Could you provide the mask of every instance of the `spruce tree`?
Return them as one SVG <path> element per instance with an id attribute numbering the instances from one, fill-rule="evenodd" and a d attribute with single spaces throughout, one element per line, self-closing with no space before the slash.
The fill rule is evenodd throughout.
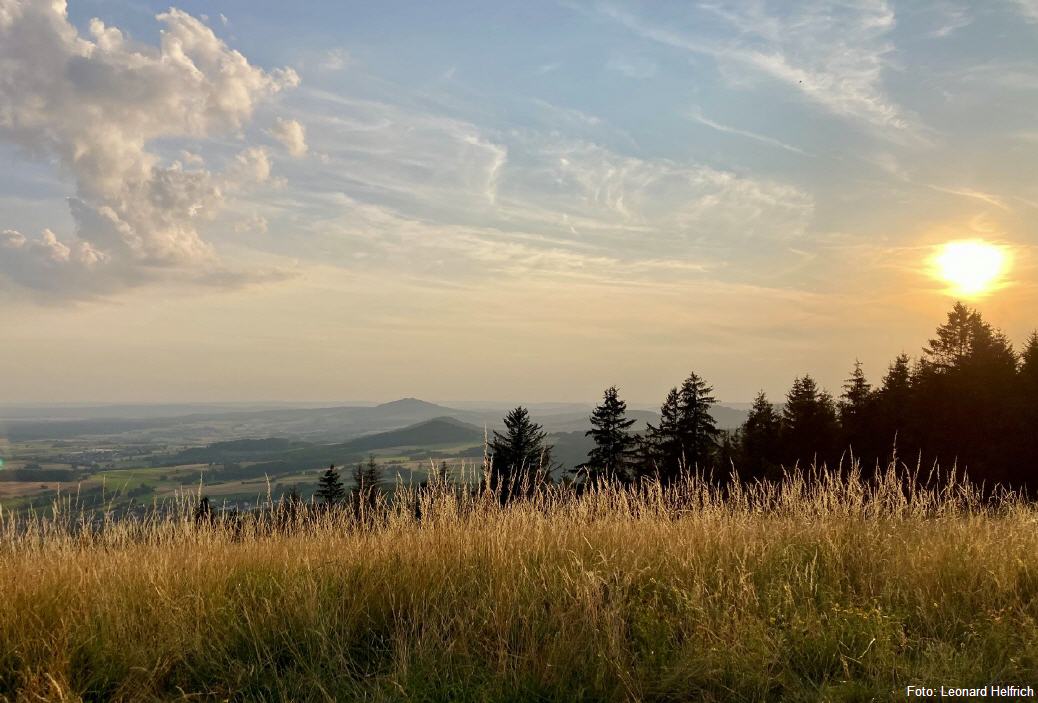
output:
<path id="1" fill-rule="evenodd" d="M 614 386 L 605 390 L 602 403 L 593 410 L 590 420 L 592 428 L 584 434 L 593 438 L 595 445 L 589 452 L 587 462 L 577 468 L 585 470 L 589 481 L 593 481 L 604 478 L 625 481 L 629 480 L 629 470 L 634 440 L 628 431 L 635 421 L 626 417 L 626 403 L 618 397 L 618 389 Z"/>
<path id="2" fill-rule="evenodd" d="M 1015 460 L 1019 466 L 1029 467 L 1032 473 L 1038 472 L 1038 399 L 1038 330 L 1028 338 L 1021 356 L 1021 363 L 1019 375 L 1018 405 L 1023 437 L 1019 449 L 1018 456 Z M 1038 483 L 1035 479 L 1028 475 L 1025 480 L 1030 482 L 1032 486 Z"/>
<path id="3" fill-rule="evenodd" d="M 368 462 L 364 463 L 358 462 L 353 470 L 352 477 L 354 485 L 350 493 L 352 508 L 357 512 L 369 511 L 377 506 L 382 489 L 382 470 L 379 466 L 373 454 L 369 454 Z"/>
<path id="4" fill-rule="evenodd" d="M 743 465 L 738 467 L 745 480 L 778 478 L 778 468 L 780 460 L 781 419 L 762 389 L 757 395 L 740 432 L 740 446 Z"/>
<path id="5" fill-rule="evenodd" d="M 820 467 L 831 462 L 837 435 L 837 422 L 835 404 L 831 396 L 819 387 L 810 375 L 797 378 L 788 394 L 783 411 L 783 440 L 785 459 L 790 464 L 799 462 L 803 468 L 814 466 Z"/>
<path id="6" fill-rule="evenodd" d="M 641 442 L 640 455 L 639 475 L 648 478 L 659 477 L 665 481 L 679 472 L 682 459 L 681 450 L 678 434 L 678 425 L 680 413 L 680 399 L 677 387 L 670 389 L 660 409 L 660 421 L 658 425 L 646 424 L 646 430 Z"/>
<path id="7" fill-rule="evenodd" d="M 321 476 L 318 483 L 318 488 L 314 495 L 326 506 L 331 507 L 337 505 L 342 502 L 346 494 L 339 472 L 335 468 L 334 464 L 331 464 L 327 470 Z"/>
<path id="8" fill-rule="evenodd" d="M 539 486 L 550 481 L 552 468 L 551 447 L 547 442 L 547 434 L 540 425 L 532 421 L 526 408 L 519 406 L 508 413 L 504 420 L 505 434 L 494 431 L 489 447 L 491 457 L 490 478 L 490 488 L 499 492 L 502 501 L 508 501 L 523 494 L 529 495 Z"/>
<path id="9" fill-rule="evenodd" d="M 913 390 L 913 376 L 910 357 L 902 351 L 890 365 L 876 396 L 877 410 L 876 447 L 881 460 L 885 462 L 891 459 L 897 454 L 904 456 L 915 455 L 919 448 L 916 442 L 915 425 L 919 418 L 915 414 L 915 400 Z"/>
<path id="10" fill-rule="evenodd" d="M 703 379 L 693 372 L 682 384 L 679 390 L 679 406 L 678 435 L 685 466 L 692 470 L 709 468 L 721 434 L 709 409 L 717 402 L 712 394 L 713 390 Z"/>
<path id="11" fill-rule="evenodd" d="M 1020 377 L 1022 382 L 1022 386 L 1030 393 L 1038 393 L 1038 330 L 1031 334 L 1026 342 L 1020 357 Z M 1032 404 L 1038 403 L 1038 396 L 1031 395 L 1030 400 Z"/>
<path id="12" fill-rule="evenodd" d="M 661 418 L 658 427 L 648 424 L 644 442 L 642 475 L 658 475 L 665 483 L 674 480 L 682 471 L 708 467 L 719 440 L 720 433 L 709 410 L 716 401 L 712 395 L 712 388 L 696 374 L 692 373 L 679 388 L 671 388 L 661 408 Z"/>
<path id="13" fill-rule="evenodd" d="M 957 302 L 925 349 L 914 382 L 915 403 L 913 411 L 917 418 L 918 441 L 924 453 L 924 464 L 939 464 L 945 476 L 953 465 L 974 479 L 989 485 L 1019 483 L 1028 479 L 1025 467 L 1019 466 L 1019 435 L 1025 431 L 1020 425 L 1021 417 L 1007 400 L 1018 392 L 1018 358 L 1004 334 L 985 322 L 980 313 Z"/>
<path id="14" fill-rule="evenodd" d="M 382 490 L 383 476 L 383 472 L 381 468 L 378 464 L 373 454 L 369 454 L 368 461 L 364 468 L 363 476 L 365 489 L 371 494 L 378 495 Z"/>
<path id="15" fill-rule="evenodd" d="M 875 461 L 874 393 L 866 378 L 860 360 L 856 360 L 851 376 L 845 381 L 838 406 L 840 423 L 842 434 L 841 450 L 851 450 L 863 467 L 871 467 Z"/>

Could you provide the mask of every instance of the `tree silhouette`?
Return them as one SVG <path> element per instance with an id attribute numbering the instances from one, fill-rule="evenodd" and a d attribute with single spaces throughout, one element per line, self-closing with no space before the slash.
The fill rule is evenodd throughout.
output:
<path id="1" fill-rule="evenodd" d="M 215 517 L 208 496 L 202 496 L 193 513 L 194 522 L 198 526 L 215 524 Z"/>
<path id="2" fill-rule="evenodd" d="M 983 320 L 979 312 L 956 302 L 945 324 L 937 328 L 936 335 L 926 347 L 913 383 L 916 399 L 914 412 L 919 419 L 917 440 L 929 460 L 946 468 L 954 465 L 990 485 L 1024 479 L 1023 468 L 1014 465 L 1019 453 L 1016 446 L 1020 417 L 1007 400 L 1013 397 L 1017 389 L 1017 357 L 1006 337 Z"/>
<path id="3" fill-rule="evenodd" d="M 876 448 L 875 395 L 865 375 L 860 360 L 856 360 L 851 376 L 845 381 L 838 406 L 840 424 L 842 436 L 841 441 L 841 450 L 851 450 L 864 468 L 874 465 L 877 452 Z"/>
<path id="4" fill-rule="evenodd" d="M 788 394 L 783 411 L 783 444 L 785 457 L 788 464 L 799 462 L 802 466 L 830 464 L 833 460 L 834 446 L 838 428 L 834 401 L 828 393 L 820 389 L 812 376 L 806 375 L 795 380 Z"/>
<path id="5" fill-rule="evenodd" d="M 1020 447 L 1020 456 L 1016 461 L 1018 466 L 1029 466 L 1034 473 L 1038 468 L 1038 419 L 1038 331 L 1035 331 L 1026 341 L 1021 357 L 1021 363 L 1019 375 L 1018 404 L 1020 419 L 1024 435 Z"/>
<path id="6" fill-rule="evenodd" d="M 646 431 L 642 439 L 640 453 L 639 475 L 645 477 L 659 477 L 665 480 L 678 472 L 682 459 L 678 425 L 680 413 L 680 401 L 678 387 L 670 389 L 660 409 L 660 421 L 658 425 L 646 424 Z"/>
<path id="7" fill-rule="evenodd" d="M 316 498 L 320 501 L 327 507 L 331 507 L 337 505 L 342 502 L 346 494 L 339 472 L 335 468 L 334 464 L 331 464 L 327 470 L 321 476 L 318 483 L 318 488 L 315 494 Z"/>
<path id="8" fill-rule="evenodd" d="M 913 380 L 910 357 L 902 352 L 889 367 L 877 395 L 877 437 L 879 450 L 882 458 L 892 457 L 895 449 L 904 454 L 906 449 L 913 454 L 918 448 L 914 440 L 913 424 L 917 419 L 913 414 L 914 407 Z"/>
<path id="9" fill-rule="evenodd" d="M 532 421 L 526 408 L 518 406 L 504 418 L 505 434 L 494 431 L 489 447 L 491 457 L 490 488 L 499 492 L 502 501 L 506 502 L 520 495 L 529 495 L 539 486 L 550 481 L 550 473 L 553 467 L 551 456 L 552 447 L 547 443 L 547 434 L 540 425 Z"/>
<path id="10" fill-rule="evenodd" d="M 382 491 L 382 471 L 373 454 L 369 454 L 367 463 L 356 463 L 352 476 L 354 485 L 350 492 L 352 507 L 359 512 L 372 510 L 377 506 L 379 497 Z"/>
<path id="11" fill-rule="evenodd" d="M 740 448 L 741 466 L 737 466 L 744 480 L 778 478 L 778 464 L 780 451 L 781 429 L 781 418 L 762 389 L 757 395 L 740 432 Z"/>
<path id="12" fill-rule="evenodd" d="M 602 403 L 593 410 L 590 420 L 592 428 L 584 434 L 593 438 L 595 445 L 589 452 L 587 462 L 577 468 L 585 470 L 589 481 L 593 481 L 604 478 L 626 481 L 630 478 L 629 473 L 631 454 L 635 441 L 628 431 L 636 420 L 626 418 L 627 404 L 619 398 L 617 387 L 613 386 L 604 391 Z"/>
<path id="13" fill-rule="evenodd" d="M 709 410 L 716 402 L 712 388 L 703 379 L 693 372 L 682 384 L 679 390 L 679 415 L 678 422 L 679 440 L 685 463 L 690 468 L 710 468 L 710 461 L 718 444 L 720 433 Z"/>
<path id="14" fill-rule="evenodd" d="M 712 394 L 712 388 L 694 372 L 677 388 L 672 388 L 660 409 L 661 419 L 657 427 L 648 423 L 642 453 L 643 459 L 641 470 L 642 475 L 658 475 L 662 481 L 669 482 L 678 476 L 682 470 L 708 469 L 720 436 L 714 420 L 710 413 L 710 408 L 716 401 Z"/>
<path id="15" fill-rule="evenodd" d="M 985 322 L 978 311 L 970 309 L 958 301 L 949 313 L 947 323 L 937 328 L 936 335 L 924 350 L 922 365 L 923 372 L 936 373 L 960 370 L 979 365 L 999 365 L 1015 369 L 1017 359 L 1005 335 Z"/>

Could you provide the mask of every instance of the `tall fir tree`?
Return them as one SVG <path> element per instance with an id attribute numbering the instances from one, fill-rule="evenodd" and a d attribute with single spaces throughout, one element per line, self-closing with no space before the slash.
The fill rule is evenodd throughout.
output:
<path id="1" fill-rule="evenodd" d="M 914 414 L 913 375 L 910 357 L 902 351 L 889 366 L 876 395 L 876 447 L 882 464 L 894 459 L 895 455 L 906 456 L 915 455 L 919 449 L 916 439 L 915 423 L 918 419 Z"/>
<path id="2" fill-rule="evenodd" d="M 787 396 L 783 412 L 783 442 L 785 462 L 789 464 L 799 463 L 801 468 L 818 467 L 833 464 L 838 431 L 835 404 L 831 396 L 819 387 L 809 374 L 795 380 Z"/>
<path id="3" fill-rule="evenodd" d="M 602 479 L 625 481 L 630 479 L 631 457 L 635 441 L 628 431 L 635 421 L 626 417 L 627 404 L 619 396 L 618 389 L 613 385 L 604 392 L 602 403 L 593 410 L 590 419 L 592 429 L 584 433 L 594 440 L 595 446 L 589 451 L 587 462 L 577 468 L 585 471 L 588 481 L 592 482 Z"/>
<path id="4" fill-rule="evenodd" d="M 1038 331 L 1034 331 L 1026 342 L 1022 353 L 1019 375 L 1018 405 L 1023 432 L 1019 455 L 1016 461 L 1018 465 L 1031 467 L 1032 476 L 1026 476 L 1031 485 L 1038 485 L 1038 424 Z"/>
<path id="5" fill-rule="evenodd" d="M 707 470 L 712 468 L 711 460 L 718 445 L 720 433 L 709 410 L 716 401 L 712 394 L 712 389 L 698 374 L 693 373 L 678 387 L 670 390 L 660 410 L 661 419 L 657 426 L 647 425 L 642 453 L 643 459 L 641 469 L 642 475 L 657 476 L 664 482 L 671 482 L 683 471 Z"/>
<path id="6" fill-rule="evenodd" d="M 762 389 L 756 396 L 740 432 L 740 453 L 742 465 L 737 467 L 743 479 L 747 481 L 762 479 L 779 479 L 781 418 Z"/>
<path id="7" fill-rule="evenodd" d="M 678 425 L 680 414 L 680 401 L 678 389 L 676 386 L 669 391 L 660 409 L 660 420 L 658 425 L 646 424 L 646 430 L 642 438 L 639 449 L 639 476 L 647 478 L 658 477 L 664 481 L 678 473 L 681 460 L 681 450 L 678 435 Z"/>
<path id="8" fill-rule="evenodd" d="M 1029 337 L 1020 356 L 1020 377 L 1023 387 L 1030 396 L 1029 400 L 1031 405 L 1038 405 L 1038 331 L 1034 331 Z"/>
<path id="9" fill-rule="evenodd" d="M 679 440 L 685 464 L 690 469 L 708 470 L 712 468 L 711 463 L 721 435 L 710 412 L 711 407 L 716 404 L 716 398 L 712 395 L 713 389 L 703 379 L 693 372 L 682 384 L 679 390 Z"/>
<path id="10" fill-rule="evenodd" d="M 1017 464 L 1021 418 L 1006 400 L 1014 395 L 1018 384 L 1017 357 L 1005 335 L 986 322 L 978 311 L 970 309 L 961 303 L 956 303 L 925 349 L 914 379 L 915 402 L 913 412 L 919 419 L 917 425 L 918 439 L 926 464 L 936 463 L 946 472 L 953 466 L 990 486 L 1027 480 L 1026 471 Z"/>
<path id="11" fill-rule="evenodd" d="M 321 476 L 318 482 L 318 488 L 314 496 L 327 507 L 331 507 L 340 504 L 346 495 L 346 491 L 344 487 L 339 473 L 333 463 Z"/>
<path id="12" fill-rule="evenodd" d="M 866 377 L 860 360 L 856 360 L 851 375 L 844 383 L 838 406 L 841 434 L 841 451 L 849 450 L 862 465 L 862 469 L 871 472 L 876 462 L 875 394 Z"/>
<path id="13" fill-rule="evenodd" d="M 351 502 L 354 510 L 362 510 L 369 511 L 377 506 L 379 496 L 382 494 L 382 471 L 373 454 L 369 454 L 367 462 L 358 462 L 355 466 L 352 474 L 353 486 L 350 492 Z"/>
<path id="14" fill-rule="evenodd" d="M 494 431 L 489 447 L 490 455 L 490 488 L 498 492 L 502 500 L 506 502 L 522 495 L 530 495 L 541 485 L 550 482 L 553 465 L 551 456 L 552 448 L 547 441 L 547 433 L 543 431 L 542 426 L 532 421 L 526 408 L 519 405 L 504 418 L 505 434 Z"/>

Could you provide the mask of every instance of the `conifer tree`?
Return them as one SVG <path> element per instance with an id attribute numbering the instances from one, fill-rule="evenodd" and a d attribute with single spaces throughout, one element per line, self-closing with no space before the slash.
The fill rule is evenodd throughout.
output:
<path id="1" fill-rule="evenodd" d="M 540 425 L 532 421 L 526 408 L 519 406 L 508 413 L 504 420 L 505 434 L 494 431 L 489 447 L 491 456 L 490 479 L 490 489 L 498 491 L 502 501 L 508 501 L 522 494 L 531 494 L 538 486 L 551 481 L 552 460 L 551 455 L 552 447 L 547 442 L 547 434 Z"/>
<path id="2" fill-rule="evenodd" d="M 685 464 L 690 469 L 708 469 L 721 434 L 709 410 L 716 402 L 712 388 L 703 379 L 693 372 L 682 384 L 679 390 L 679 440 Z"/>
<path id="3" fill-rule="evenodd" d="M 365 489 L 370 493 L 376 495 L 381 492 L 383 480 L 383 471 L 376 461 L 374 454 L 369 454 L 368 461 L 364 468 L 363 476 Z"/>
<path id="4" fill-rule="evenodd" d="M 373 510 L 378 504 L 378 499 L 382 491 L 382 470 L 372 453 L 369 457 L 366 463 L 357 462 L 352 475 L 354 485 L 350 493 L 352 505 L 355 511 Z"/>
<path id="5" fill-rule="evenodd" d="M 1015 460 L 1018 466 L 1030 467 L 1030 474 L 1024 480 L 1032 485 L 1038 484 L 1038 331 L 1034 331 L 1028 339 L 1021 354 L 1020 379 L 1018 395 L 1019 403 L 1019 411 L 1023 435 L 1019 450 L 1019 455 Z"/>
<path id="6" fill-rule="evenodd" d="M 577 468 L 586 470 L 589 481 L 606 478 L 624 481 L 629 480 L 629 468 L 634 441 L 628 431 L 635 421 L 626 417 L 626 403 L 618 397 L 618 389 L 614 386 L 605 390 L 602 403 L 593 410 L 590 420 L 592 428 L 584 434 L 593 438 L 595 445 L 589 452 L 587 462 Z"/>
<path id="7" fill-rule="evenodd" d="M 327 470 L 321 476 L 318 483 L 318 488 L 314 495 L 327 507 L 331 507 L 337 505 L 342 502 L 346 494 L 339 472 L 335 468 L 334 464 L 331 464 Z"/>
<path id="8" fill-rule="evenodd" d="M 641 442 L 639 475 L 645 477 L 658 477 L 665 480 L 678 473 L 682 459 L 678 431 L 678 425 L 680 413 L 680 401 L 678 387 L 670 390 L 660 409 L 660 421 L 658 425 L 646 424 L 646 430 Z"/>
<path id="9" fill-rule="evenodd" d="M 935 338 L 931 339 L 924 351 L 922 362 L 923 373 L 936 373 L 957 371 L 977 366 L 1001 367 L 1005 369 L 1016 368 L 1017 358 L 1004 334 L 986 323 L 978 311 L 970 309 L 958 301 L 949 313 L 946 324 L 938 327 Z"/>
<path id="10" fill-rule="evenodd" d="M 1030 393 L 1034 393 L 1038 392 L 1038 330 L 1031 334 L 1026 342 L 1021 356 L 1020 375 L 1023 387 Z M 1032 395 L 1030 399 L 1032 403 L 1038 403 L 1038 396 Z"/>
<path id="11" fill-rule="evenodd" d="M 877 424 L 876 445 L 881 461 L 887 461 L 897 453 L 906 456 L 915 454 L 918 449 L 915 440 L 914 425 L 918 419 L 914 414 L 913 376 L 910 357 L 902 351 L 890 365 L 876 396 L 877 413 Z"/>
<path id="12" fill-rule="evenodd" d="M 957 302 L 925 349 L 914 382 L 915 406 L 912 411 L 920 419 L 917 424 L 918 440 L 927 464 L 938 463 L 945 471 L 953 466 L 990 486 L 1027 479 L 1022 467 L 1017 466 L 1021 417 L 1007 400 L 1018 392 L 1018 358 L 1004 334 L 990 326 L 977 311 Z"/>
<path id="13" fill-rule="evenodd" d="M 742 464 L 738 468 L 744 479 L 749 480 L 767 478 L 778 478 L 778 468 L 780 460 L 781 418 L 762 389 L 757 395 L 742 427 L 740 435 L 740 444 Z"/>
<path id="14" fill-rule="evenodd" d="M 671 481 L 683 471 L 710 468 L 709 464 L 717 445 L 720 434 L 709 409 L 716 401 L 712 395 L 712 388 L 696 374 L 692 373 L 682 384 L 680 388 L 672 388 L 660 409 L 661 419 L 658 427 L 648 424 L 644 441 L 642 475 L 657 475 L 665 482 Z"/>
<path id="15" fill-rule="evenodd" d="M 819 387 L 810 375 L 797 378 L 788 394 L 783 411 L 783 442 L 786 461 L 792 463 L 799 462 L 804 469 L 812 465 L 819 467 L 832 462 L 837 431 L 835 403 L 830 395 Z"/>
<path id="16" fill-rule="evenodd" d="M 875 424 L 874 420 L 875 398 L 872 388 L 866 378 L 860 360 L 856 360 L 851 376 L 845 381 L 838 406 L 839 416 L 842 433 L 841 450 L 851 450 L 864 469 L 875 464 Z"/>

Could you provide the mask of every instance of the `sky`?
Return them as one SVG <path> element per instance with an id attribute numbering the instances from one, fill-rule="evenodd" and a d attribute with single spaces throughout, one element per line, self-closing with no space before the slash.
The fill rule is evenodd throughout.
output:
<path id="1" fill-rule="evenodd" d="M 0 396 L 5 402 L 378 401 L 413 395 L 431 400 L 592 401 L 614 383 L 634 403 L 656 403 L 692 370 L 707 378 L 721 399 L 746 402 L 760 389 L 780 399 L 795 377 L 809 372 L 836 393 L 857 358 L 874 381 L 902 350 L 916 355 L 960 293 L 933 275 L 933 259 L 946 241 L 983 240 L 1005 252 L 1007 265 L 995 285 L 967 300 L 1019 345 L 1038 324 L 1038 6 L 1036 0 L 868 2 L 349 2 L 263 3 L 214 0 L 170 5 L 123 0 L 0 0 Z"/>

